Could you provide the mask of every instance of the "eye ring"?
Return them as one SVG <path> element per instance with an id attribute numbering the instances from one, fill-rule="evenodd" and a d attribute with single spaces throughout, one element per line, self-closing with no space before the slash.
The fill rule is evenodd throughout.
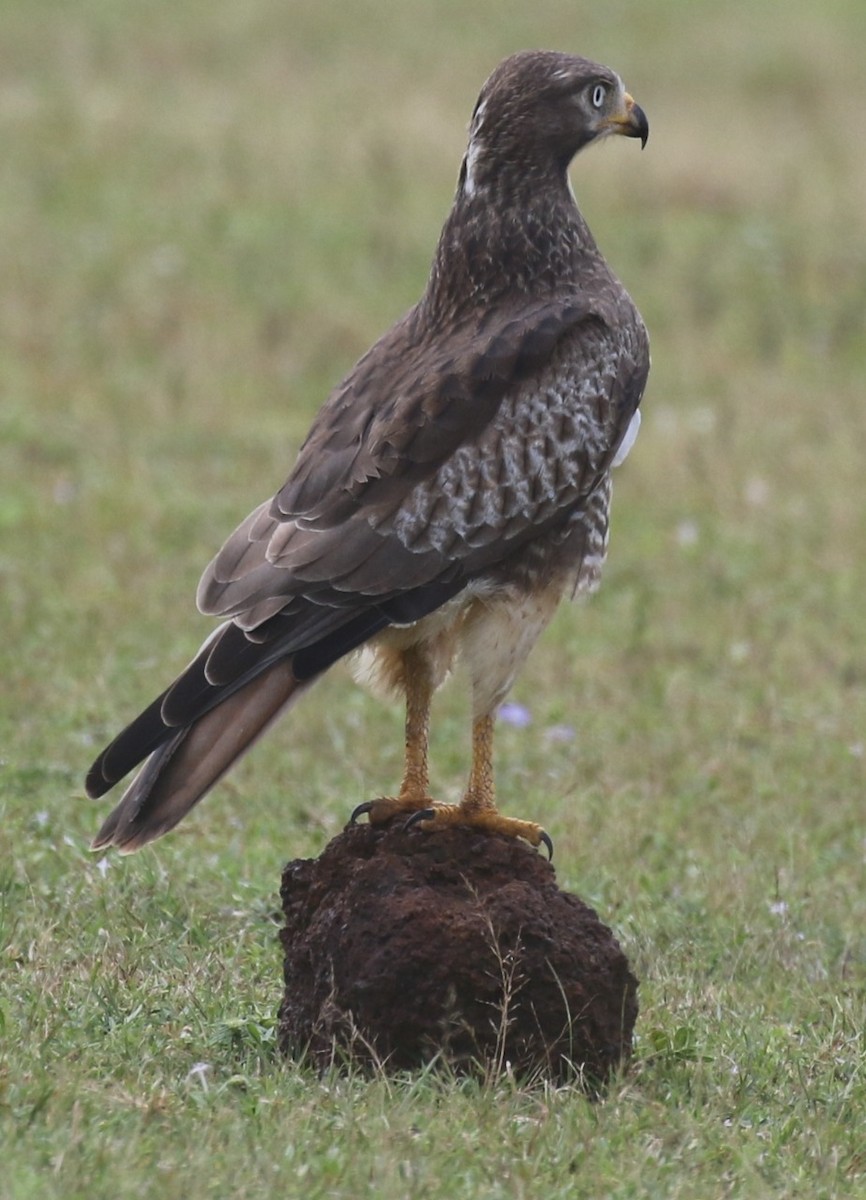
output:
<path id="1" fill-rule="evenodd" d="M 591 95 L 591 102 L 593 107 L 597 109 L 601 108 L 604 103 L 606 95 L 606 88 L 603 84 L 599 83 L 592 88 Z"/>

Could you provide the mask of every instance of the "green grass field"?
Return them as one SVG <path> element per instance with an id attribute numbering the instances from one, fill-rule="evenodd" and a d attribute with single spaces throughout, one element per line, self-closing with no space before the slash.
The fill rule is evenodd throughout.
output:
<path id="1" fill-rule="evenodd" d="M 578 1197 L 866 1197 L 866 331 L 866 179 L 862 95 L 866 10 L 860 0 L 570 3 L 215 0 L 125 3 L 6 0 L 0 9 L 0 814 L 0 1196 L 5 1197 Z M 642 983 L 635 1061 L 595 1106 L 574 1090 L 443 1078 L 321 1078 L 276 1060 L 273 1035 L 282 979 L 272 914 L 283 862 L 319 852 L 358 801 L 394 788 L 399 778 L 403 721 L 333 672 L 175 834 L 131 859 L 93 857 L 86 848 L 108 806 L 85 799 L 81 778 L 97 748 L 170 680 L 210 627 L 193 609 L 197 575 L 234 524 L 282 482 L 311 415 L 354 359 L 419 293 L 456 178 L 469 114 L 484 76 L 506 52 L 538 44 L 577 51 L 615 66 L 651 120 L 647 151 L 620 141 L 579 157 L 571 176 L 588 222 L 649 324 L 654 360 L 640 441 L 617 481 L 611 556 L 599 596 L 560 611 L 514 691 L 533 723 L 500 731 L 498 763 L 502 808 L 542 820 L 555 842 L 560 883 L 593 904 L 616 931 Z M 438 699 L 433 778 L 442 799 L 459 796 L 468 759 L 465 694 L 456 685 Z"/>

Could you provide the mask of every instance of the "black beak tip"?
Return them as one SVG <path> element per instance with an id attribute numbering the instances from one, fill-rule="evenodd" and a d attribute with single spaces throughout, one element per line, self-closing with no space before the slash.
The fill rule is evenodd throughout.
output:
<path id="1" fill-rule="evenodd" d="M 632 117 L 635 123 L 636 131 L 636 135 L 640 138 L 641 144 L 641 149 L 645 148 L 649 134 L 649 127 L 647 118 L 643 109 L 639 105 L 634 104 L 632 110 Z"/>

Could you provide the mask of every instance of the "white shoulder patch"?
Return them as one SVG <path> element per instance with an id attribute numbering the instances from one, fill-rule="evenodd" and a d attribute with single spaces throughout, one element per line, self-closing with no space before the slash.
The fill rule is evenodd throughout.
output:
<path id="1" fill-rule="evenodd" d="M 641 413 L 638 408 L 633 415 L 623 438 L 611 463 L 612 468 L 618 467 L 624 462 L 636 440 L 639 430 L 641 422 Z"/>

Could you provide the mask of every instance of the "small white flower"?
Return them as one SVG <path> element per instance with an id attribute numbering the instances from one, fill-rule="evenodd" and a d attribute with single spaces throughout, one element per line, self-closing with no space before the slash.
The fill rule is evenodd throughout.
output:
<path id="1" fill-rule="evenodd" d="M 211 1069 L 211 1064 L 204 1062 L 197 1062 L 192 1066 L 187 1075 L 187 1080 L 194 1080 L 199 1083 L 204 1091 L 208 1091 L 207 1074 Z"/>
<path id="2" fill-rule="evenodd" d="M 769 498 L 770 492 L 769 484 L 763 479 L 759 477 L 753 477 L 747 481 L 744 490 L 744 496 L 746 503 L 753 507 L 761 507 L 765 506 Z"/>
<path id="3" fill-rule="evenodd" d="M 750 657 L 751 651 L 751 644 L 747 641 L 739 641 L 732 643 L 729 647 L 728 652 L 730 660 L 735 663 L 740 663 L 744 662 Z"/>
<path id="4" fill-rule="evenodd" d="M 684 519 L 678 523 L 675 534 L 677 542 L 681 547 L 689 547 L 693 546 L 697 543 L 699 536 L 699 527 L 696 521 L 692 519 Z"/>

